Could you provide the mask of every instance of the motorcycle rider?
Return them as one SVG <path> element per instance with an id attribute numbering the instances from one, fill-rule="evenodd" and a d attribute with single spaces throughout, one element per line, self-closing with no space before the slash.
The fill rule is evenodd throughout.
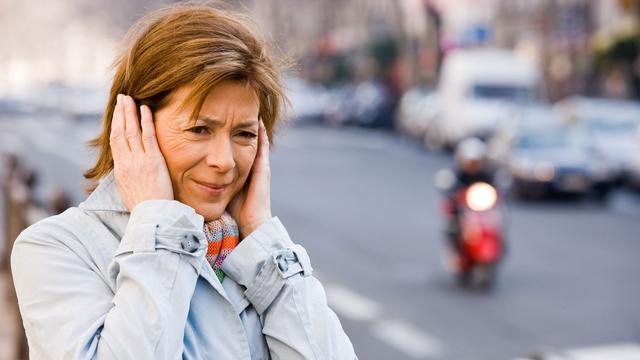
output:
<path id="1" fill-rule="evenodd" d="M 477 138 L 467 138 L 458 144 L 455 150 L 454 158 L 455 160 L 455 180 L 453 184 L 446 193 L 446 210 L 449 215 L 449 220 L 447 228 L 447 233 L 451 247 L 455 252 L 455 254 L 460 254 L 462 249 L 460 219 L 457 204 L 456 195 L 460 190 L 470 186 L 475 183 L 480 182 L 487 183 L 494 186 L 493 174 L 488 165 L 486 158 L 487 148 L 484 142 Z"/>

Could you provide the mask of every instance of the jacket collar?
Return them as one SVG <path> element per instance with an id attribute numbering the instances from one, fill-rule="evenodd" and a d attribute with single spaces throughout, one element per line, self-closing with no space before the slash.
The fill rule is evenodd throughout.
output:
<path id="1" fill-rule="evenodd" d="M 97 211 L 122 213 L 126 216 L 112 216 L 112 214 L 98 214 L 98 217 L 121 238 L 124 234 L 128 221 L 129 212 L 124 205 L 121 199 L 113 173 L 113 170 L 99 181 L 99 185 L 78 207 L 86 211 Z M 229 296 L 210 266 L 206 266 L 201 270 L 199 270 L 200 275 L 204 277 L 219 294 L 232 304 L 239 314 L 248 306 L 248 302 L 244 296 L 240 287 L 236 284 L 237 289 L 233 288 L 234 284 L 227 284 L 227 288 L 234 293 L 231 295 L 234 300 L 230 300 Z"/>
<path id="2" fill-rule="evenodd" d="M 99 181 L 98 187 L 90 194 L 86 200 L 79 205 L 80 208 L 87 211 L 109 211 L 129 213 L 129 212 L 123 203 L 114 178 L 113 171 L 111 171 Z"/>

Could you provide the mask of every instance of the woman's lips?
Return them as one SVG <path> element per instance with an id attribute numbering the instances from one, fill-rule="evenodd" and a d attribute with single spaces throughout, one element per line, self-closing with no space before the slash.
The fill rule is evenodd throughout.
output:
<path id="1" fill-rule="evenodd" d="M 218 195 L 223 193 L 229 185 L 230 184 L 215 184 L 205 183 L 197 181 L 194 180 L 194 182 L 198 188 L 199 188 L 206 193 L 210 195 Z"/>

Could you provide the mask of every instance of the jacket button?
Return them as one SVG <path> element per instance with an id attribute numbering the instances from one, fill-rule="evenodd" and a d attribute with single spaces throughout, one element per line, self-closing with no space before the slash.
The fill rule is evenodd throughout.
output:
<path id="1" fill-rule="evenodd" d="M 276 257 L 276 262 L 278 267 L 282 273 L 284 273 L 288 271 L 289 265 L 284 255 L 282 254 L 278 254 Z"/>
<path id="2" fill-rule="evenodd" d="M 181 245 L 182 249 L 188 252 L 192 253 L 198 250 L 200 241 L 195 235 L 190 235 L 192 236 L 185 235 L 181 243 Z"/>

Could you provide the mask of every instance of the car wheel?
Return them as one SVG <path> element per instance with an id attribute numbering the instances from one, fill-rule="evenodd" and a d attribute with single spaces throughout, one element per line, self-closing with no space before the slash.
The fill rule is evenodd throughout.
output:
<path id="1" fill-rule="evenodd" d="M 599 205 L 607 205 L 610 196 L 610 192 L 611 192 L 609 188 L 598 188 L 594 190 L 593 195 L 594 198 Z"/>
<path id="2" fill-rule="evenodd" d="M 515 180 L 514 179 L 512 189 L 516 198 L 520 200 L 526 200 L 530 198 L 530 196 L 529 192 L 527 188 L 521 181 Z"/>

